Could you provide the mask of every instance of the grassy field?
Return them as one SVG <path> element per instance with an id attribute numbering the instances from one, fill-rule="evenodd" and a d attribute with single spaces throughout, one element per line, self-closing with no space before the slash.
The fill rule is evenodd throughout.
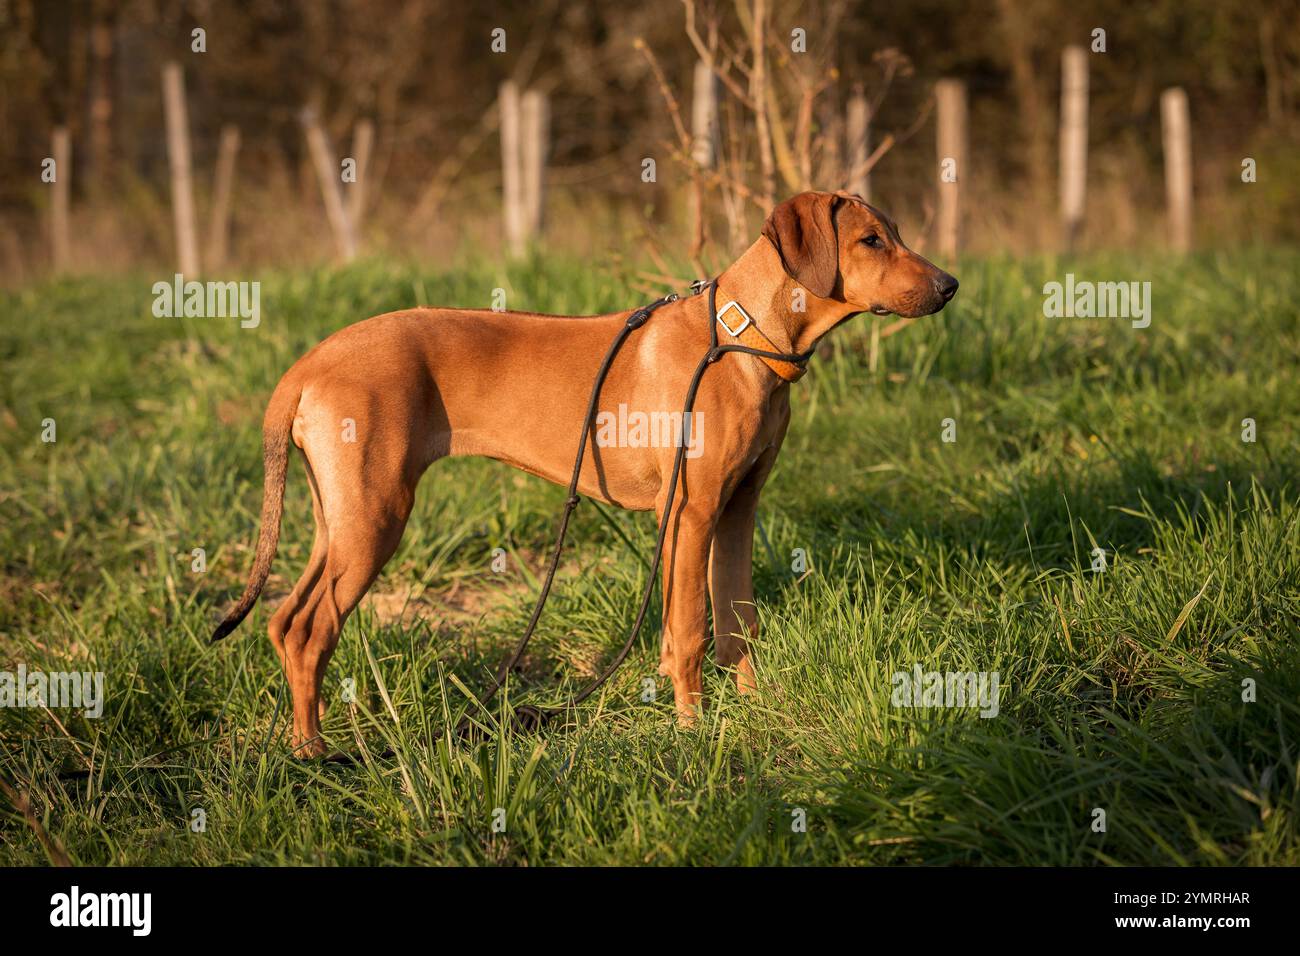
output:
<path id="1" fill-rule="evenodd" d="M 761 504 L 755 573 L 764 630 L 757 652 L 761 694 L 741 700 L 710 662 L 705 678 L 716 703 L 694 729 L 676 728 L 667 679 L 643 702 L 643 681 L 656 675 L 658 611 L 609 691 L 541 738 L 507 734 L 470 748 L 443 735 L 525 622 L 564 491 L 490 461 L 444 461 L 427 474 L 403 546 L 346 630 L 327 676 L 327 736 L 344 750 L 396 748 L 397 758 L 361 766 L 302 764 L 286 748 L 287 691 L 264 630 L 269 614 L 306 562 L 312 522 L 301 465 L 291 464 L 285 526 L 268 595 L 238 633 L 214 649 L 206 637 L 247 576 L 261 499 L 260 415 L 275 380 L 303 350 L 331 331 L 371 314 L 420 303 L 487 307 L 493 286 L 505 285 L 513 307 L 560 312 L 612 311 L 646 299 L 618 275 L 551 260 L 500 271 L 474 262 L 450 273 L 373 262 L 350 269 L 262 276 L 262 326 L 243 331 L 234 319 L 154 319 L 150 277 L 47 284 L 0 296 L 0 670 L 104 671 L 108 698 L 100 720 L 69 710 L 0 708 L 0 778 L 30 792 L 34 816 L 77 864 L 382 863 L 451 864 L 1300 864 L 1300 546 L 1294 478 L 1300 465 L 1300 254 L 1245 250 L 1189 260 L 970 261 L 955 269 L 963 289 L 949 309 L 883 341 L 872 369 L 871 316 L 846 325 L 796 390 L 790 436 Z M 620 645 L 641 589 L 654 519 L 583 505 L 570 538 L 576 546 L 511 698 L 556 702 Z M 1081 278 L 1152 280 L 1153 322 L 1043 318 L 1041 286 L 1070 270 Z M 892 706 L 892 674 L 922 670 L 999 672 L 1000 712 Z M 45 863 L 36 828 L 0 799 L 0 863 Z M 493 549 L 509 552 L 507 572 L 491 572 Z M 207 572 L 191 571 L 192 548 L 206 549 Z M 44 418 L 56 419 L 57 442 L 40 441 Z M 809 573 L 792 572 L 795 548 L 807 551 Z M 339 702 L 344 679 L 355 680 L 356 703 Z M 1242 419 L 1257 421 L 1257 442 L 1242 441 Z M 1093 547 L 1106 551 L 1107 571 L 1093 573 Z M 958 440 L 940 441 L 948 417 Z"/>

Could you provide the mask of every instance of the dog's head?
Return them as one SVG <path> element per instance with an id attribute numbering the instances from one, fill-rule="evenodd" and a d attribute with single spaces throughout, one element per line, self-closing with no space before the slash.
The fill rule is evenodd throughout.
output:
<path id="1" fill-rule="evenodd" d="M 846 304 L 854 311 L 915 317 L 940 311 L 958 289 L 958 280 L 904 246 L 893 220 L 858 197 L 843 193 L 804 192 L 776 206 L 761 230 L 776 248 L 786 273 L 814 296 Z"/>

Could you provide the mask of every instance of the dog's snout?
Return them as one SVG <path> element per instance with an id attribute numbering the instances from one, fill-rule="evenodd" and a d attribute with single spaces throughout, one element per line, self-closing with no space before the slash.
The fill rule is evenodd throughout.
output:
<path id="1" fill-rule="evenodd" d="M 935 286 L 938 293 L 942 298 L 944 302 L 951 300 L 956 293 L 959 286 L 958 280 L 952 275 L 945 273 L 940 273 L 935 282 Z"/>

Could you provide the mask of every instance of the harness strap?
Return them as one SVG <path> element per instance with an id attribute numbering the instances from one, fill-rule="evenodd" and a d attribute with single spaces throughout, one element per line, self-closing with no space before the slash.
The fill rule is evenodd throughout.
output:
<path id="1" fill-rule="evenodd" d="M 675 293 L 633 312 L 610 346 L 596 376 L 584 421 L 575 462 L 554 548 L 545 578 L 528 624 L 513 652 L 500 666 L 492 684 L 477 703 L 483 711 L 503 686 L 510 672 L 519 662 L 533 634 L 547 600 L 558 568 L 570 518 L 580 499 L 577 489 L 588 439 L 596 416 L 601 389 L 614 360 L 630 333 L 644 324 L 655 310 L 679 298 Z M 683 466 L 687 442 L 679 440 L 677 447 L 649 573 L 636 618 L 619 652 L 596 678 L 562 707 L 517 706 L 513 715 L 515 725 L 522 730 L 535 730 L 549 719 L 585 701 L 607 681 L 627 657 L 645 620 L 652 597 Z M 718 338 L 719 316 L 716 304 L 717 278 L 707 282 L 709 312 L 710 348 L 693 373 L 683 404 L 682 422 L 690 422 L 699 386 L 706 369 L 729 351 L 757 356 L 785 378 L 774 363 L 795 367 L 801 377 L 813 351 L 799 354 L 770 351 L 746 344 L 743 336 L 732 336 L 740 341 L 721 345 Z M 465 737 L 476 732 L 468 712 L 456 727 L 456 736 Z M 693 291 L 702 291 L 702 286 L 693 286 Z M 771 342 L 758 333 L 766 344 Z"/>

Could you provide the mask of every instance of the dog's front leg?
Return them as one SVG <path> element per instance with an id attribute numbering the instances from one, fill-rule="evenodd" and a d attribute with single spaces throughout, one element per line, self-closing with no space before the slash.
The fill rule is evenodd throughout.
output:
<path id="1" fill-rule="evenodd" d="M 702 669 L 707 639 L 707 565 L 716 518 L 715 509 L 702 509 L 691 505 L 675 511 L 665 544 L 663 576 L 663 610 L 664 634 L 660 673 L 671 678 L 679 723 L 690 724 L 703 704 Z"/>
<path id="2" fill-rule="evenodd" d="M 757 504 L 764 484 L 776 458 L 774 447 L 759 458 L 738 486 L 722 510 L 714 535 L 709 572 L 710 595 L 712 604 L 716 659 L 720 667 L 734 667 L 737 687 L 742 695 L 755 689 L 754 674 L 750 658 L 749 641 L 757 638 L 758 626 L 752 579 L 752 556 Z"/>

